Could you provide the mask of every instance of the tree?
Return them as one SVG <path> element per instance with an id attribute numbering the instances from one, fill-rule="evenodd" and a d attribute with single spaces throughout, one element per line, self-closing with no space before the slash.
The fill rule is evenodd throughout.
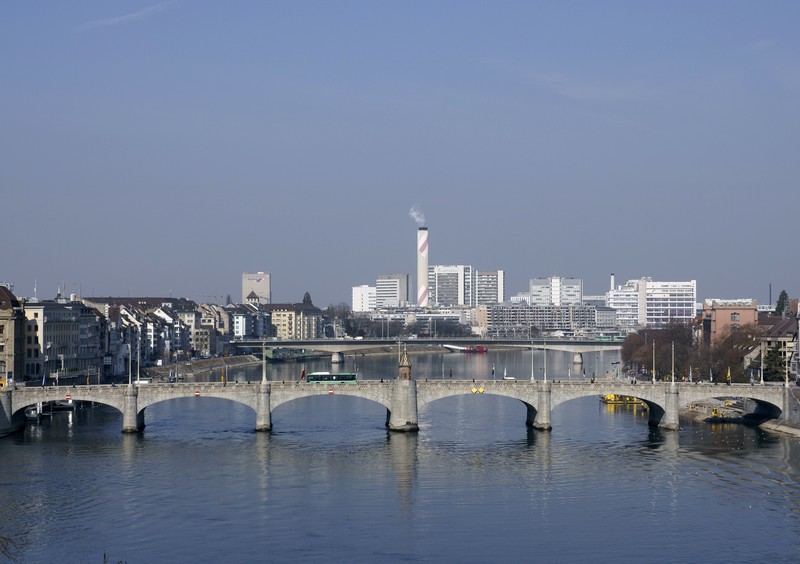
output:
<path id="1" fill-rule="evenodd" d="M 776 344 L 767 351 L 764 357 L 764 371 L 763 376 L 765 381 L 783 381 L 785 377 L 785 363 L 780 352 L 780 346 Z"/>
<path id="2" fill-rule="evenodd" d="M 776 315 L 782 315 L 787 312 L 788 302 L 788 295 L 786 291 L 782 290 L 779 295 L 776 305 L 775 310 Z"/>
<path id="3" fill-rule="evenodd" d="M 311 297 L 309 292 L 305 292 L 304 296 L 303 297 L 302 303 L 306 305 L 313 305 Z"/>
<path id="4" fill-rule="evenodd" d="M 750 366 L 744 366 L 744 359 L 747 354 L 760 345 L 760 334 L 757 325 L 745 325 L 740 327 L 732 326 L 728 327 L 721 335 L 717 343 L 710 352 L 710 365 L 721 383 L 726 377 L 730 368 L 731 382 L 748 382 L 750 375 Z"/>

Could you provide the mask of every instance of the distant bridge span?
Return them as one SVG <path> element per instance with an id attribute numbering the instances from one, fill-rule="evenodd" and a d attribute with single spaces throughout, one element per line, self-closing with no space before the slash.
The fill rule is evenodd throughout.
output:
<path id="1" fill-rule="evenodd" d="M 245 339 L 230 343 L 237 348 L 257 350 L 263 348 L 304 349 L 341 354 L 378 349 L 405 348 L 451 345 L 457 347 L 482 346 L 490 350 L 492 346 L 513 347 L 525 349 L 546 350 L 573 353 L 583 353 L 619 351 L 622 344 L 618 342 L 579 340 L 551 340 L 537 339 L 531 340 L 507 339 L 495 339 L 491 340 L 479 339 L 434 338 L 430 339 L 409 339 L 405 340 L 389 339 L 323 339 L 283 340 Z"/>
<path id="2" fill-rule="evenodd" d="M 183 383 L 128 385 L 97 385 L 66 387 L 26 387 L 0 392 L 0 436 L 11 433 L 25 425 L 24 409 L 40 402 L 68 399 L 100 403 L 114 407 L 123 414 L 123 432 L 139 432 L 145 427 L 144 414 L 147 406 L 177 398 L 192 397 L 216 397 L 238 402 L 249 406 L 256 414 L 255 431 L 268 431 L 272 429 L 271 411 L 281 405 L 304 397 L 326 395 L 349 395 L 376 402 L 387 409 L 386 427 L 393 431 L 418 431 L 418 411 L 440 399 L 465 394 L 480 397 L 487 395 L 503 396 L 519 400 L 526 406 L 526 425 L 543 430 L 551 430 L 551 411 L 565 402 L 582 397 L 596 397 L 610 393 L 637 397 L 649 405 L 649 425 L 669 429 L 679 429 L 679 410 L 693 403 L 720 397 L 740 397 L 754 400 L 756 414 L 766 418 L 800 422 L 800 403 L 788 387 L 778 384 L 752 386 L 744 384 L 721 385 L 689 383 L 626 383 L 614 380 L 590 382 L 583 381 L 437 380 L 424 381 L 389 379 L 335 385 L 269 381 L 253 383 Z"/>

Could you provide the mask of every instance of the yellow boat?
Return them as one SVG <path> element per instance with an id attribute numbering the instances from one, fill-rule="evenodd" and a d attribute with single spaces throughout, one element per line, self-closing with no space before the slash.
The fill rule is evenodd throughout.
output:
<path id="1" fill-rule="evenodd" d="M 606 394 L 600 396 L 600 401 L 607 404 L 620 405 L 638 405 L 643 403 L 641 400 L 633 396 L 622 395 L 616 394 Z"/>

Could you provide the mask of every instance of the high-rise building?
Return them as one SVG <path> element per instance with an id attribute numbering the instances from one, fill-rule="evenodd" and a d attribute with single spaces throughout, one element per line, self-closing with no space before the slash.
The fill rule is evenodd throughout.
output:
<path id="1" fill-rule="evenodd" d="M 410 286 L 410 274 L 389 274 L 387 275 L 379 275 L 376 281 L 376 302 L 375 306 L 379 309 L 384 308 L 394 308 L 407 305 L 411 300 L 409 292 Z"/>
<path id="2" fill-rule="evenodd" d="M 474 285 L 473 268 L 469 265 L 436 265 L 429 267 L 428 285 L 432 302 L 440 306 L 461 306 L 474 307 Z"/>
<path id="3" fill-rule="evenodd" d="M 245 273 L 242 276 L 242 303 L 267 304 L 272 303 L 271 292 L 271 274 L 263 272 Z"/>
<path id="4" fill-rule="evenodd" d="M 576 278 L 566 278 L 554 276 L 546 278 L 534 278 L 530 280 L 530 305 L 539 306 L 548 306 L 581 305 L 583 297 L 582 283 L 582 279 Z"/>
<path id="5" fill-rule="evenodd" d="M 475 305 L 489 305 L 505 302 L 505 278 L 503 269 L 496 271 L 477 271 L 475 276 L 476 280 L 475 287 Z"/>

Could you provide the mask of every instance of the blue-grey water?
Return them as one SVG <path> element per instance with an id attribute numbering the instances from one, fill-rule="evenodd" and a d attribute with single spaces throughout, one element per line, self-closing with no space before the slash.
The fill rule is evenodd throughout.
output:
<path id="1" fill-rule="evenodd" d="M 29 425 L 23 433 L 0 440 L 0 536 L 13 540 L 12 555 L 20 562 L 102 562 L 105 554 L 110 561 L 143 562 L 708 562 L 797 561 L 800 556 L 800 439 L 735 425 L 712 425 L 682 420 L 681 432 L 651 430 L 642 411 L 585 398 L 562 405 L 552 411 L 552 432 L 532 431 L 525 426 L 526 408 L 517 400 L 477 394 L 439 400 L 422 408 L 419 434 L 389 434 L 385 429 L 385 409 L 364 399 L 325 394 L 284 404 L 273 411 L 273 432 L 255 434 L 255 414 L 249 407 L 214 398 L 189 398 L 157 404 L 146 409 L 146 429 L 140 435 L 122 435 L 120 413 L 103 405 L 59 414 Z M 519 378 L 541 377 L 544 367 L 540 355 L 490 352 L 486 355 L 447 354 L 412 357 L 415 378 L 464 378 L 489 379 L 507 373 Z M 397 374 L 396 356 L 349 358 L 343 369 L 358 369 L 364 378 Z M 550 378 L 583 377 L 583 368 L 570 365 L 571 356 L 548 354 Z M 270 379 L 297 379 L 300 364 L 270 365 Z M 614 367 L 612 354 L 585 359 L 587 375 Z M 331 367 L 324 361 L 304 364 L 308 371 Z"/>

